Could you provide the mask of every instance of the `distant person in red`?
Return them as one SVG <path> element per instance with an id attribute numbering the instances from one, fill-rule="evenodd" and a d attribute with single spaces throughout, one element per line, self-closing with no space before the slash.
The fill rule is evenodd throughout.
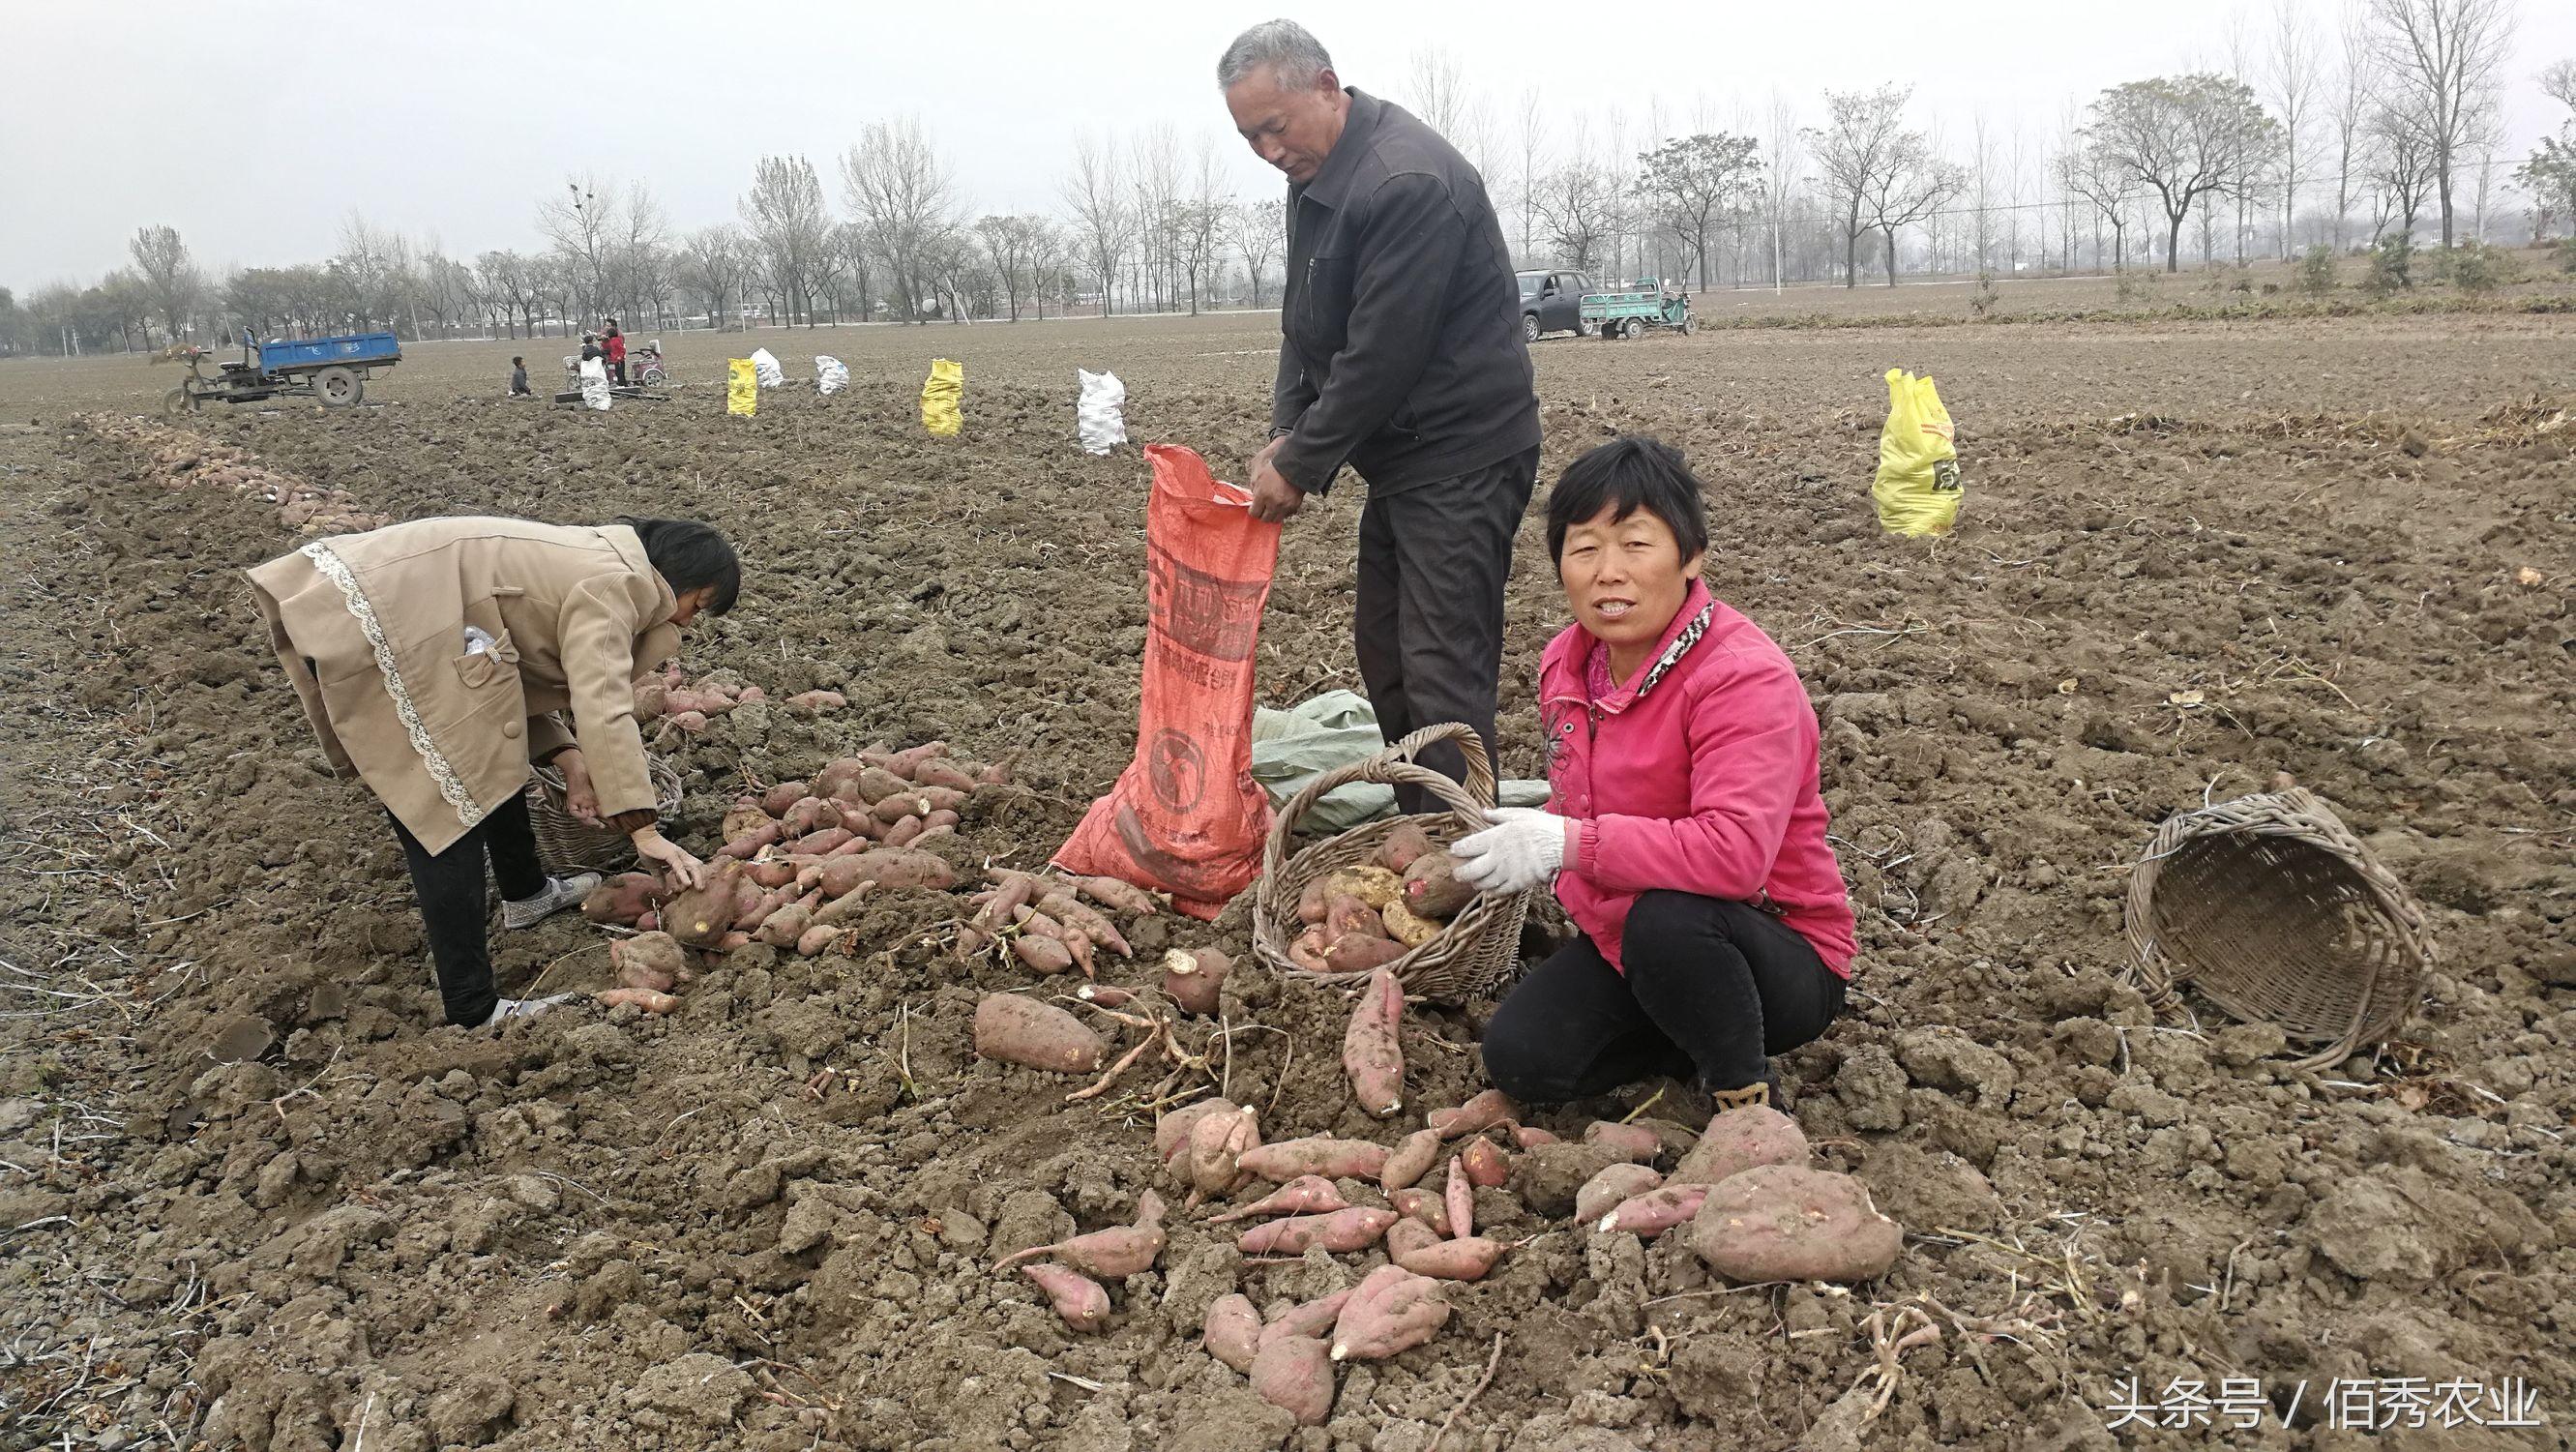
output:
<path id="1" fill-rule="evenodd" d="M 615 384 L 622 387 L 627 385 L 626 366 L 626 346 L 617 318 L 611 317 L 606 320 L 605 334 L 602 343 L 605 358 Z"/>

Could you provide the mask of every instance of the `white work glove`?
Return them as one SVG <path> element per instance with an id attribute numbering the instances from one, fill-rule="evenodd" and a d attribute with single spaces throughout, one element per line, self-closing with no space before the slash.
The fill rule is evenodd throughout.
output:
<path id="1" fill-rule="evenodd" d="M 1492 827 L 1459 840 L 1450 851 L 1457 860 L 1456 875 L 1482 891 L 1515 892 L 1545 887 L 1563 865 L 1566 818 L 1535 808 L 1493 808 L 1485 814 Z"/>

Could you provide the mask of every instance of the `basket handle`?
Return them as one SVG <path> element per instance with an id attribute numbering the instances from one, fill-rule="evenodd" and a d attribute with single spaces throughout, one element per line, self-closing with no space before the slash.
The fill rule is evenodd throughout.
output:
<path id="1" fill-rule="evenodd" d="M 1275 881 L 1284 871 L 1289 854 L 1288 844 L 1297 824 L 1326 794 L 1353 783 L 1421 786 L 1441 798 L 1468 830 L 1482 830 L 1487 824 L 1482 813 L 1496 801 L 1496 780 L 1481 740 L 1473 729 L 1461 723 L 1443 723 L 1424 727 L 1368 757 L 1325 772 L 1299 790 L 1276 815 L 1264 853 L 1263 875 Z M 1465 759 L 1468 774 L 1463 786 L 1444 774 L 1419 765 L 1416 759 L 1423 750 L 1445 741 L 1455 741 Z"/>

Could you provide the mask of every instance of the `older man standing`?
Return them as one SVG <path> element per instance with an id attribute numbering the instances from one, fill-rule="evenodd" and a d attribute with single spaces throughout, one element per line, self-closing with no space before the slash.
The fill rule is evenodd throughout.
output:
<path id="1" fill-rule="evenodd" d="M 1509 251 L 1480 176 L 1449 143 L 1404 109 L 1342 85 L 1324 48 L 1302 26 L 1280 19 L 1248 29 L 1223 54 L 1217 76 L 1239 133 L 1289 180 L 1286 286 L 1270 442 L 1252 466 L 1255 517 L 1284 522 L 1350 465 L 1369 486 L 1361 521 L 1354 633 L 1358 664 L 1386 740 L 1444 721 L 1468 723 L 1492 751 L 1504 599 L 1514 535 L 1535 482 L 1541 427 Z M 1464 761 L 1445 745 L 1424 762 L 1457 778 Z M 1426 809 L 1423 793 L 1406 791 L 1404 810 Z"/>

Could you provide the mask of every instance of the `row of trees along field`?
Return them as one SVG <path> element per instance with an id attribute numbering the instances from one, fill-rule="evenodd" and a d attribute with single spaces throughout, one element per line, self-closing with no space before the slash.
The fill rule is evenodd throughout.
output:
<path id="1" fill-rule="evenodd" d="M 2576 221 L 2576 60 L 2551 64 L 2539 80 L 2566 115 L 2519 163 L 2508 155 L 2498 104 L 2511 50 L 2512 0 L 2363 0 L 2329 36 L 2297 0 L 2278 0 L 2265 19 L 2243 13 L 2224 37 L 2224 65 L 2133 81 L 2064 107 L 2049 136 L 1973 114 L 1965 131 L 1919 123 L 1909 87 L 1826 93 L 1812 118 L 1777 97 L 1759 117 L 1740 106 L 1553 116 L 1535 89 L 1502 114 L 1444 51 L 1424 50 L 1387 91 L 1457 143 L 1486 176 L 1521 264 L 1684 281 L 1702 288 L 1959 273 L 2102 270 L 2289 257 L 2320 244 L 2337 253 L 2392 235 L 2455 241 L 2543 237 Z M 759 157 L 732 220 L 679 230 L 644 181 L 574 180 L 536 206 L 541 247 L 449 255 L 351 215 L 328 260 L 205 273 L 173 226 L 145 225 L 131 239 L 129 263 L 86 286 L 58 282 L 21 300 L 0 289 L 0 349 L 43 352 L 154 347 L 165 340 L 389 328 L 415 338 L 567 334 L 614 314 L 632 331 L 699 325 L 1031 317 L 1274 303 L 1286 232 L 1282 198 L 1236 196 L 1210 139 L 1187 148 L 1174 126 L 1076 142 L 1050 213 L 977 214 L 950 160 L 916 119 L 875 121 L 839 158 Z"/>

